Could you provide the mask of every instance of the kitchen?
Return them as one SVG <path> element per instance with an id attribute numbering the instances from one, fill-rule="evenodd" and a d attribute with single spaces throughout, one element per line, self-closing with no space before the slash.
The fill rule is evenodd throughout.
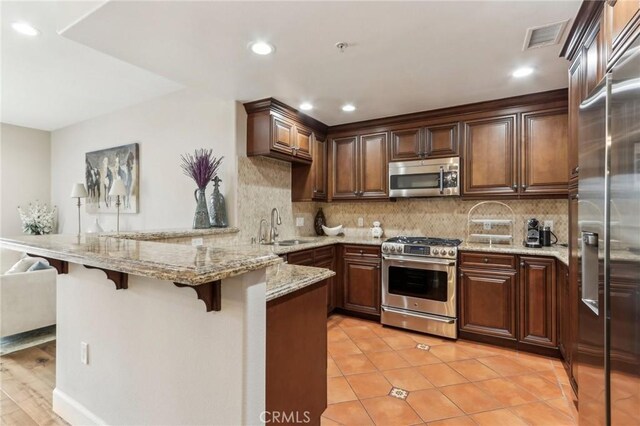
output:
<path id="1" fill-rule="evenodd" d="M 538 70 L 519 70 L 523 77 L 509 77 L 501 96 L 481 94 L 458 101 L 453 95 L 435 104 L 419 99 L 394 110 L 368 105 L 363 94 L 331 113 L 318 94 L 313 104 L 274 89 L 262 96 L 235 95 L 233 103 L 212 101 L 192 87 L 168 94 L 157 104 L 143 103 L 77 124 L 51 127 L 50 200 L 59 206 L 59 234 L 41 238 L 2 233 L 2 246 L 58 261 L 58 347 L 48 359 L 58 367 L 52 410 L 73 423 L 151 423 L 155 422 L 220 423 L 295 422 L 272 413 L 312 411 L 311 422 L 326 424 L 440 424 L 632 424 L 638 420 L 632 404 L 638 397 L 637 322 L 628 321 L 638 312 L 637 226 L 631 219 L 637 208 L 637 189 L 637 167 L 628 171 L 633 152 L 634 96 L 623 97 L 626 86 L 633 87 L 639 17 L 637 1 L 573 3 L 556 16 L 552 12 L 536 25 L 561 22 L 548 45 L 528 51 L 554 59 L 556 84 L 537 79 Z M 155 366 L 183 359 L 180 351 L 161 346 L 157 336 L 171 336 L 176 347 L 195 344 L 180 328 L 229 336 L 229 354 L 203 343 L 194 345 L 205 360 L 253 359 L 225 373 L 234 384 L 228 408 L 214 372 L 185 371 L 193 388 L 215 396 L 218 413 L 191 411 L 190 394 L 176 395 L 153 415 L 125 407 L 117 394 L 121 379 L 150 411 L 154 405 L 144 394 L 156 372 L 140 366 L 150 357 L 142 351 L 130 361 L 118 348 L 149 346 L 162 353 Z M 131 215 L 90 215 L 68 202 L 68 187 L 84 177 L 83 167 L 67 166 L 67 157 L 81 165 L 86 151 L 114 145 L 113 141 L 141 141 L 141 212 Z M 222 229 L 186 230 L 194 206 L 188 196 L 166 204 L 167 195 L 194 191 L 173 172 L 177 154 L 192 148 L 179 146 L 175 139 L 194 138 L 195 148 L 221 136 L 230 143 L 213 147 L 226 161 L 220 173 L 232 226 Z M 131 20 L 148 12 L 142 4 L 108 4 L 93 11 L 64 31 L 64 36 L 193 86 L 204 82 L 196 70 L 188 76 L 148 49 L 104 36 L 115 26 L 132 28 Z M 194 5 L 191 11 L 169 2 L 156 10 L 157 23 L 178 39 L 187 22 L 199 15 L 211 17 L 214 4 Z M 103 368 L 101 358 L 139 366 L 134 376 L 104 379 L 110 396 L 99 401 L 99 387 L 84 381 Z M 356 41 L 333 44 L 330 63 L 366 61 Z M 140 308 L 158 323 L 132 324 L 130 332 L 113 335 L 106 325 L 120 317 L 133 319 Z M 83 366 L 74 362 L 81 335 L 87 335 L 96 361 Z M 162 320 L 164 301 L 176 298 L 185 316 L 171 325 Z M 108 232 L 95 238 L 85 233 L 76 240 L 79 216 L 86 225 L 97 217 Z M 381 5 L 372 14 L 395 13 L 407 19 L 419 5 Z M 100 316 L 91 324 L 72 325 L 99 297 Z M 289 60 L 285 45 L 275 40 L 266 61 Z M 154 305 L 121 305 L 133 290 L 149 297 Z M 79 265 L 126 274 L 129 281 L 110 280 Z M 139 43 L 150 43 L 157 28 L 140 26 Z M 184 59 L 188 52 L 167 44 L 167 57 Z M 179 383 L 169 375 L 156 384 L 164 398 L 166 385 Z M 526 33 L 529 24 L 515 31 L 519 51 Z M 271 417 L 252 421 L 265 403 Z M 7 392 L 14 405 L 33 416 L 31 410 Z M 242 15 L 242 7 L 225 6 L 230 16 Z M 304 6 L 296 4 L 282 14 L 304 12 Z M 233 281 L 246 292 L 228 295 Z M 605 129 L 602 111 L 614 111 Z M 499 391 L 521 395 L 519 400 L 506 399 Z M 605 131 L 611 132 L 612 149 L 603 142 Z M 345 21 L 356 12 L 342 5 Z M 602 204 L 605 199 L 618 206 L 609 211 Z M 317 3 L 304 13 L 321 13 Z M 151 269 L 156 255 L 165 262 Z M 443 17 L 462 5 L 450 5 Z M 599 173 L 609 166 L 612 178 Z M 224 317 L 235 324 L 225 330 Z"/>

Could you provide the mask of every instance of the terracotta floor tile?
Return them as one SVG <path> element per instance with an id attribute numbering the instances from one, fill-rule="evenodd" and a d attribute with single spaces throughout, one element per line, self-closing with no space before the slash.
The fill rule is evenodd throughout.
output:
<path id="1" fill-rule="evenodd" d="M 346 402 L 334 404 L 329 404 L 326 410 L 324 411 L 323 416 L 339 424 L 348 425 L 372 425 L 373 423 L 360 401 L 349 401 L 351 402 Z"/>
<path id="2" fill-rule="evenodd" d="M 336 342 L 327 342 L 328 351 L 331 356 L 336 357 L 357 354 L 361 354 L 362 352 L 350 339 Z"/>
<path id="3" fill-rule="evenodd" d="M 544 371 L 536 372 L 536 374 L 537 374 L 550 382 L 560 384 L 554 370 L 546 370 L 548 371 Z"/>
<path id="4" fill-rule="evenodd" d="M 417 343 L 428 344 L 426 345 L 433 346 L 445 344 L 448 344 L 452 342 L 451 340 L 437 337 L 429 335 L 418 333 L 407 333 L 407 335 Z"/>
<path id="5" fill-rule="evenodd" d="M 391 337 L 400 335 L 401 333 L 400 331 L 394 328 L 380 325 L 379 327 L 371 326 L 370 327 L 375 334 L 380 337 Z"/>
<path id="6" fill-rule="evenodd" d="M 327 361 L 327 376 L 330 377 L 338 377 L 343 375 L 331 357 Z"/>
<path id="7" fill-rule="evenodd" d="M 394 351 L 389 352 L 380 352 L 368 353 L 367 356 L 369 359 L 375 366 L 379 370 L 387 370 L 408 367 L 411 365 L 401 357 Z"/>
<path id="8" fill-rule="evenodd" d="M 430 351 L 433 355 L 437 356 L 440 359 L 445 362 L 450 362 L 460 360 L 473 358 L 474 356 L 463 348 L 452 344 L 445 345 L 440 345 L 432 347 Z"/>
<path id="9" fill-rule="evenodd" d="M 381 397 L 364 400 L 361 402 L 376 425 L 411 425 L 423 423 L 420 418 L 407 402 L 390 396 Z"/>
<path id="10" fill-rule="evenodd" d="M 563 397 L 563 393 L 559 385 L 552 383 L 536 374 L 532 374 L 528 375 L 525 375 L 509 377 L 509 379 L 536 396 L 540 399 L 551 399 Z"/>
<path id="11" fill-rule="evenodd" d="M 325 417 L 323 416 L 322 416 L 320 421 L 320 425 L 323 426 L 341 426 L 341 424 Z"/>
<path id="12" fill-rule="evenodd" d="M 514 357 L 498 356 L 486 357 L 478 358 L 478 360 L 501 375 L 504 376 L 512 376 L 516 375 L 533 373 L 533 370 L 519 363 Z"/>
<path id="13" fill-rule="evenodd" d="M 393 386 L 399 388 L 409 391 L 414 391 L 432 388 L 434 387 L 416 368 L 400 368 L 402 369 L 387 370 L 382 373 Z"/>
<path id="14" fill-rule="evenodd" d="M 501 408 L 504 406 L 497 400 L 473 384 L 471 383 L 467 383 L 440 388 L 440 391 L 466 413 L 469 414 Z"/>
<path id="15" fill-rule="evenodd" d="M 443 364 L 435 364 L 418 367 L 417 370 L 435 386 L 438 387 L 446 386 L 468 382 L 469 381 L 446 364 L 442 363 Z"/>
<path id="16" fill-rule="evenodd" d="M 362 326 L 346 327 L 340 327 L 352 340 L 361 339 L 369 339 L 377 337 L 376 335 L 369 327 L 360 325 Z"/>
<path id="17" fill-rule="evenodd" d="M 428 423 L 428 426 L 477 426 L 475 422 L 471 418 L 467 416 L 463 416 L 459 417 L 451 418 L 448 419 L 431 422 Z"/>
<path id="18" fill-rule="evenodd" d="M 376 370 L 375 366 L 370 362 L 366 355 L 362 354 L 357 354 L 353 355 L 349 355 L 340 357 L 334 357 L 334 360 L 343 375 L 361 374 L 362 373 L 375 372 Z"/>
<path id="19" fill-rule="evenodd" d="M 537 402 L 510 408 L 511 411 L 533 426 L 554 426 L 575 425 L 575 422 L 567 415 L 558 410 L 551 407 L 543 402 Z"/>
<path id="20" fill-rule="evenodd" d="M 368 326 L 377 323 L 372 321 L 358 318 L 350 317 L 344 317 L 340 323 L 340 327 L 345 328 L 349 327 L 364 326 Z"/>
<path id="21" fill-rule="evenodd" d="M 428 422 L 454 417 L 459 417 L 465 414 L 451 401 L 437 389 L 428 389 L 409 393 L 407 400 L 410 406 L 419 414 L 423 421 Z"/>
<path id="22" fill-rule="evenodd" d="M 508 409 L 501 409 L 497 410 L 473 414 L 471 417 L 478 425 L 483 426 L 527 426 L 527 423 Z"/>
<path id="23" fill-rule="evenodd" d="M 391 351 L 393 349 L 387 345 L 381 338 L 377 337 L 366 339 L 355 339 L 354 342 L 362 352 L 366 353 L 371 352 Z"/>
<path id="24" fill-rule="evenodd" d="M 347 376 L 346 378 L 357 397 L 361 400 L 375 397 L 388 395 L 392 387 L 391 383 L 379 372 L 360 374 Z"/>
<path id="25" fill-rule="evenodd" d="M 327 341 L 330 342 L 337 342 L 347 340 L 349 340 L 349 336 L 340 328 L 339 327 L 335 327 L 328 330 L 327 335 Z"/>
<path id="26" fill-rule="evenodd" d="M 507 378 L 498 378 L 490 380 L 482 381 L 474 383 L 482 390 L 493 397 L 505 406 L 513 406 L 538 401 L 537 397 L 521 387 L 517 385 Z"/>
<path id="27" fill-rule="evenodd" d="M 395 350 L 397 350 L 416 347 L 416 343 L 413 339 L 406 335 L 400 334 L 396 335 L 388 336 L 381 337 L 389 346 Z"/>
<path id="28" fill-rule="evenodd" d="M 430 351 L 420 349 L 414 347 L 406 349 L 398 350 L 396 352 L 403 358 L 413 366 L 418 366 L 441 363 L 442 361 L 437 357 L 430 353 Z"/>
<path id="29" fill-rule="evenodd" d="M 537 372 L 548 371 L 554 371 L 554 365 L 552 361 L 548 358 L 532 354 L 520 352 L 516 355 L 516 360 L 522 365 L 532 370 Z M 560 368 L 564 369 L 563 367 Z"/>
<path id="30" fill-rule="evenodd" d="M 457 361 L 448 363 L 449 366 L 458 372 L 470 381 L 474 382 L 475 381 L 485 380 L 500 377 L 497 373 L 485 365 L 474 359 Z"/>
<path id="31" fill-rule="evenodd" d="M 336 377 L 332 378 L 327 378 L 327 400 L 328 404 L 332 404 L 340 402 L 350 401 L 357 400 L 357 397 L 344 377 Z"/>
<path id="32" fill-rule="evenodd" d="M 552 407 L 564 413 L 573 419 L 577 421 L 577 411 L 574 406 L 572 402 L 567 400 L 567 399 L 563 397 L 559 398 L 547 400 L 545 402 Z M 637 406 L 635 406 L 634 409 L 637 410 Z"/>

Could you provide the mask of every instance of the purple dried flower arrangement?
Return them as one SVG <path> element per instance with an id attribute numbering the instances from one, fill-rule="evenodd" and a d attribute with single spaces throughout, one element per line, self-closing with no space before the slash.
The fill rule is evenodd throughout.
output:
<path id="1" fill-rule="evenodd" d="M 181 155 L 181 167 L 183 170 L 184 174 L 192 178 L 199 189 L 205 188 L 208 184 L 217 174 L 218 169 L 224 157 L 216 158 L 213 154 L 213 150 L 209 149 L 207 150 L 202 148 L 195 150 L 194 155 L 189 154 Z"/>

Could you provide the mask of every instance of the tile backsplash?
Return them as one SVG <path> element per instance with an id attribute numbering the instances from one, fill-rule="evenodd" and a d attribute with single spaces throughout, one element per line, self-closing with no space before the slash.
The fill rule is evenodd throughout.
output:
<path id="1" fill-rule="evenodd" d="M 395 202 L 338 202 L 330 203 L 308 202 L 291 203 L 291 164 L 262 157 L 238 157 L 238 224 L 241 239 L 248 240 L 257 235 L 260 219 L 265 218 L 270 224 L 270 212 L 273 207 L 278 207 L 283 222 L 278 228 L 281 237 L 304 236 L 314 235 L 313 220 L 318 209 L 322 207 L 329 226 L 343 225 L 347 235 L 367 236 L 374 220 L 380 221 L 387 237 L 399 235 L 424 235 L 440 237 L 467 239 L 467 221 L 469 210 L 479 202 L 452 198 L 399 199 Z M 541 222 L 552 219 L 554 232 L 561 243 L 566 243 L 568 238 L 568 201 L 563 199 L 541 200 L 510 200 L 502 201 L 513 210 L 515 218 L 514 241 L 518 242 L 523 240 L 525 221 L 531 217 L 537 217 Z M 507 209 L 498 205 L 488 204 L 477 210 L 481 217 L 506 218 Z M 295 218 L 304 218 L 304 227 L 295 227 Z M 357 227 L 359 217 L 364 218 L 364 227 Z"/>

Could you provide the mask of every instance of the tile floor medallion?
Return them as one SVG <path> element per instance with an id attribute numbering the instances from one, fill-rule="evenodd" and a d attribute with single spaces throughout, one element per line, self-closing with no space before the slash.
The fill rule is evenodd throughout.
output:
<path id="1" fill-rule="evenodd" d="M 574 403 L 575 398 L 560 360 L 462 340 L 457 341 L 385 327 L 378 323 L 334 314 L 328 320 L 328 406 L 322 417 L 322 425 L 403 425 L 426 424 L 433 426 L 500 425 L 561 426 L 577 425 L 577 413 Z"/>

